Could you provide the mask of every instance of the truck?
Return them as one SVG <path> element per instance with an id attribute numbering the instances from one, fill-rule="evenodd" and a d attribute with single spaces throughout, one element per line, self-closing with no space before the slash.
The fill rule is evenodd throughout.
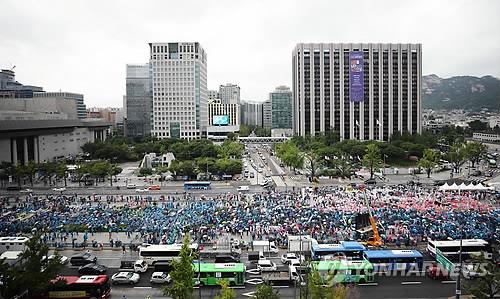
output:
<path id="1" fill-rule="evenodd" d="M 279 266 L 276 271 L 262 272 L 261 276 L 263 281 L 268 281 L 275 285 L 284 284 L 299 283 L 303 280 L 305 272 L 308 274 L 307 267 L 288 266 Z"/>
<path id="2" fill-rule="evenodd" d="M 254 251 L 260 251 L 264 253 L 270 253 L 277 254 L 279 251 L 276 245 L 273 241 L 261 240 L 263 241 L 252 241 L 251 246 L 251 250 Z"/>
<path id="3" fill-rule="evenodd" d="M 288 238 L 288 252 L 298 252 L 302 253 L 311 251 L 311 244 L 313 239 L 312 239 L 310 235 L 289 235 Z"/>
<path id="4" fill-rule="evenodd" d="M 13 266 L 18 263 L 21 259 L 21 254 L 22 256 L 23 251 L 4 251 L 0 256 L 0 263 L 3 263 L 9 266 Z"/>

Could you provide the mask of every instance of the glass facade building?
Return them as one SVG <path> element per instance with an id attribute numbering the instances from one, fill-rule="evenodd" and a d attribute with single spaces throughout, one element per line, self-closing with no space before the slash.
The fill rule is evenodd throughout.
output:
<path id="1" fill-rule="evenodd" d="M 152 110 L 151 73 L 149 63 L 144 64 L 130 64 L 126 66 L 126 105 L 127 117 L 125 123 L 125 133 L 127 137 L 146 136 L 151 135 Z"/>
<path id="2" fill-rule="evenodd" d="M 292 93 L 289 87 L 283 86 L 278 86 L 276 90 L 270 93 L 271 111 L 271 129 L 293 129 L 293 100 Z"/>

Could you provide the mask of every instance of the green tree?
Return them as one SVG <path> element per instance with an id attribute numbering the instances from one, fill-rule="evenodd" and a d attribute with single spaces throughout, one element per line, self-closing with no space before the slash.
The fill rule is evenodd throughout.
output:
<path id="1" fill-rule="evenodd" d="M 267 282 L 261 283 L 263 284 L 258 285 L 256 290 L 252 298 L 257 299 L 278 299 L 280 298 L 278 290 L 273 290 L 272 286 Z"/>
<path id="2" fill-rule="evenodd" d="M 493 260 L 487 260 L 482 256 L 477 258 L 478 265 L 480 265 L 483 275 L 472 281 L 466 284 L 465 284 L 464 288 L 471 294 L 476 298 L 481 299 L 493 299 L 496 295 L 500 293 L 500 269 Z"/>
<path id="3" fill-rule="evenodd" d="M 465 145 L 462 143 L 455 143 L 446 154 L 446 159 L 451 163 L 453 168 L 456 173 L 459 169 L 461 164 L 465 161 L 466 157 L 465 152 Z"/>
<path id="4" fill-rule="evenodd" d="M 427 177 L 430 178 L 430 175 L 432 170 L 438 163 L 440 159 L 440 153 L 436 151 L 430 149 L 426 149 L 423 154 L 423 157 L 419 160 L 417 165 L 425 170 L 427 174 Z"/>
<path id="5" fill-rule="evenodd" d="M 488 129 L 488 123 L 480 121 L 481 120 L 475 120 L 473 121 L 468 123 L 469 128 L 474 132 L 485 131 Z"/>
<path id="6" fill-rule="evenodd" d="M 66 163 L 62 162 L 56 164 L 56 170 L 55 168 L 56 173 L 56 177 L 59 179 L 64 179 L 64 186 L 67 186 L 67 167 Z"/>
<path id="7" fill-rule="evenodd" d="M 320 166 L 320 160 L 321 160 L 319 156 L 315 151 L 311 149 L 306 152 L 304 152 L 302 156 L 310 172 L 310 177 L 312 181 L 317 175 L 318 170 Z"/>
<path id="8" fill-rule="evenodd" d="M 0 162 L 0 179 L 2 183 L 2 187 L 3 186 L 5 181 L 9 180 L 9 177 L 15 177 L 16 171 L 16 170 L 12 163 L 4 162 Z"/>
<path id="9" fill-rule="evenodd" d="M 52 178 L 56 173 L 56 163 L 54 162 L 49 161 L 40 165 L 40 169 L 43 173 L 44 183 L 47 184 L 47 179 L 49 185 L 52 185 Z"/>
<path id="10" fill-rule="evenodd" d="M 292 139 L 288 141 L 284 142 L 276 145 L 276 154 L 283 164 L 294 169 L 298 168 L 302 168 L 304 163 L 304 158 L 301 154 L 300 150 Z"/>
<path id="11" fill-rule="evenodd" d="M 474 167 L 476 163 L 480 162 L 485 156 L 487 153 L 487 146 L 483 144 L 480 142 L 472 141 L 474 142 L 468 142 L 465 147 L 465 155 L 468 160 L 472 163 L 472 167 Z"/>
<path id="12" fill-rule="evenodd" d="M 381 157 L 380 150 L 377 144 L 369 144 L 366 148 L 365 154 L 362 161 L 363 166 L 367 167 L 370 172 L 370 179 L 373 179 L 373 176 L 374 172 L 378 170 L 382 164 L 383 163 Z"/>
<path id="13" fill-rule="evenodd" d="M 170 273 L 170 275 L 173 281 L 172 285 L 164 285 L 163 290 L 164 295 L 172 297 L 174 299 L 187 299 L 192 297 L 193 289 L 193 282 L 194 272 L 192 264 L 193 256 L 190 248 L 189 247 L 189 236 L 186 234 L 184 237 L 183 244 L 180 251 L 180 259 L 174 259 L 171 264 L 173 269 Z"/>
<path id="14" fill-rule="evenodd" d="M 229 284 L 227 280 L 224 279 L 224 280 L 219 281 L 219 286 L 220 284 L 221 288 L 220 294 L 219 294 L 214 297 L 214 299 L 235 299 L 237 298 L 237 294 L 236 293 L 233 289 L 229 288 Z"/>
<path id="15" fill-rule="evenodd" d="M 98 179 L 103 180 L 109 175 L 111 167 L 110 163 L 106 161 L 99 161 L 92 163 L 89 167 L 89 171 L 91 175 L 95 178 L 96 184 L 97 186 Z"/>
<path id="16" fill-rule="evenodd" d="M 4 287 L 1 291 L 4 298 L 10 298 L 27 290 L 28 298 L 32 297 L 45 291 L 49 285 L 50 281 L 56 278 L 57 274 L 62 267 L 60 258 L 56 253 L 56 258 L 49 260 L 47 258 L 49 247 L 40 241 L 40 235 L 34 235 L 26 244 L 26 248 L 20 257 L 20 261 L 13 266 L 8 266 L 2 263 L 0 268 L 0 272 L 3 276 Z"/>
<path id="17" fill-rule="evenodd" d="M 123 170 L 123 169 L 115 164 L 112 164 L 109 169 L 109 173 L 108 173 L 110 177 L 110 186 L 113 186 L 113 179 L 116 175 L 120 174 Z"/>
<path id="18" fill-rule="evenodd" d="M 80 163 L 79 165 L 78 163 L 76 170 L 76 174 L 79 185 L 80 187 L 82 178 L 90 172 L 89 165 L 86 163 Z"/>
<path id="19" fill-rule="evenodd" d="M 219 154 L 218 156 L 222 158 L 235 158 L 239 159 L 242 155 L 244 150 L 244 145 L 236 141 L 226 140 L 225 140 L 219 148 Z"/>
<path id="20" fill-rule="evenodd" d="M 144 177 L 145 177 L 149 176 L 153 174 L 153 170 L 150 168 L 149 168 L 144 167 L 139 169 L 139 176 Z"/>

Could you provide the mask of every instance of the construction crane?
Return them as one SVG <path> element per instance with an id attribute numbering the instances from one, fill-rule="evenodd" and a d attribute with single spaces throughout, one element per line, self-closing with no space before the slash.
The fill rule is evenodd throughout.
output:
<path id="1" fill-rule="evenodd" d="M 375 247 L 379 247 L 383 246 L 383 242 L 381 237 L 380 237 L 376 223 L 371 211 L 371 210 L 366 194 L 366 189 L 363 185 L 363 188 L 362 186 L 365 204 L 367 208 L 369 217 L 369 221 L 373 232 L 373 236 L 370 236 L 365 243 L 369 246 Z"/>

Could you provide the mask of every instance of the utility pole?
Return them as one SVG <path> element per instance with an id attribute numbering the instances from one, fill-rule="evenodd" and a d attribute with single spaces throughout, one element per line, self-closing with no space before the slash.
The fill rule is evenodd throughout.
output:
<path id="1" fill-rule="evenodd" d="M 461 291 L 461 282 L 462 264 L 462 250 L 463 232 L 463 228 L 461 225 L 460 230 L 460 240 L 459 259 L 459 269 L 456 284 L 456 299 L 460 299 Z"/>

